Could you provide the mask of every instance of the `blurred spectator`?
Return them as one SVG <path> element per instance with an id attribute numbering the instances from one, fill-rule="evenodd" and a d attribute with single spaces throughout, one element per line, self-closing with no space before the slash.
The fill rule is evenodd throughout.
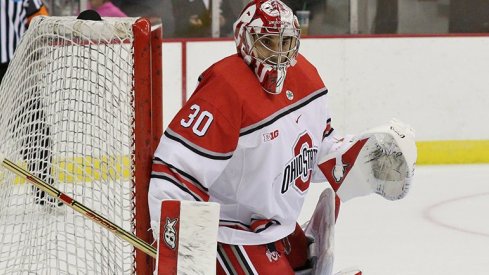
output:
<path id="1" fill-rule="evenodd" d="M 80 1 L 68 0 L 41 0 L 45 3 L 44 4 L 49 12 L 50 15 L 57 16 L 75 16 L 79 15 L 80 11 Z M 88 1 L 85 2 L 88 4 Z"/>
<path id="2" fill-rule="evenodd" d="M 326 1 L 328 0 L 282 0 L 283 4 L 284 3 L 291 8 L 294 13 L 294 14 L 299 10 L 309 10 L 310 12 L 310 19 L 311 21 L 314 16 L 315 12 L 321 12 L 324 10 L 319 7 L 325 7 Z"/>
<path id="3" fill-rule="evenodd" d="M 171 0 L 112 0 L 113 3 L 121 8 L 121 10 L 131 17 L 145 17 L 149 19 L 152 25 L 160 24 L 163 23 L 163 33 L 164 37 L 169 37 L 173 36 L 174 30 L 174 23 Z"/>
<path id="4" fill-rule="evenodd" d="M 163 23 L 163 33 L 164 37 L 211 37 L 211 10 L 212 0 L 112 0 L 112 3 L 119 7 L 129 16 L 134 17 L 141 16 L 149 18 L 152 24 Z M 234 18 L 239 14 L 244 5 L 243 1 L 231 0 L 222 0 L 221 7 L 220 30 L 221 36 L 232 36 L 232 26 Z"/>
<path id="5" fill-rule="evenodd" d="M 109 0 L 89 0 L 89 3 L 92 9 L 94 9 L 98 12 L 100 16 L 105 17 L 126 17 L 127 15 L 123 12 Z"/>
<path id="6" fill-rule="evenodd" d="M 301 25 L 301 36 L 320 34 L 324 34 L 324 27 L 326 23 L 327 0 L 302 0 L 298 1 L 294 0 L 281 0 L 291 8 L 298 18 Z M 298 13 L 298 11 L 309 11 L 308 19 L 301 19 L 301 14 Z M 307 26 L 303 23 L 308 21 Z M 307 18 L 307 12 L 305 16 Z"/>
<path id="7" fill-rule="evenodd" d="M 449 23 L 449 33 L 478 33 L 489 32 L 489 0 L 450 0 Z"/>
<path id="8" fill-rule="evenodd" d="M 173 37 L 175 32 L 175 20 L 173 14 L 173 10 L 172 1 L 170 0 L 160 0 L 162 9 L 161 10 L 161 19 L 163 27 L 163 33 L 164 37 Z"/>
<path id="9" fill-rule="evenodd" d="M 373 24 L 373 33 L 378 34 L 392 34 L 397 33 L 398 29 L 398 23 L 399 19 L 398 12 L 398 0 L 377 0 L 376 15 Z"/>
<path id="10" fill-rule="evenodd" d="M 38 15 L 48 15 L 48 12 L 44 4 L 41 0 L 18 0 L 14 1 L 0 1 L 0 84 L 6 72 L 9 63 L 13 56 L 15 50 L 19 43 L 22 36 L 25 32 L 32 18 Z"/>
<path id="11" fill-rule="evenodd" d="M 234 32 L 233 25 L 236 19 L 239 15 L 244 7 L 249 1 L 250 0 L 241 1 L 229 0 L 225 0 L 226 4 L 222 3 L 221 4 L 221 14 L 223 14 L 226 19 L 225 23 L 223 25 L 220 30 L 220 36 L 223 37 L 232 37 L 234 36 Z"/>
<path id="12" fill-rule="evenodd" d="M 175 37 L 210 37 L 211 35 L 212 0 L 172 0 L 173 8 L 173 14 L 175 21 Z M 220 30 L 221 36 L 226 36 L 232 32 L 233 19 L 236 18 L 235 12 L 231 4 L 231 0 L 222 0 L 220 9 L 221 13 L 219 20 Z"/>

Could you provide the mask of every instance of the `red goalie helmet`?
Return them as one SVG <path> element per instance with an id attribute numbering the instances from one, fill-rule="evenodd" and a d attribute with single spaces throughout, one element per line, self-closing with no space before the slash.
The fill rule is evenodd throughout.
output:
<path id="1" fill-rule="evenodd" d="M 253 70 L 262 86 L 265 91 L 274 94 L 279 94 L 282 90 L 286 75 L 287 67 L 295 65 L 299 47 L 300 28 L 297 19 L 290 8 L 278 0 L 254 0 L 246 5 L 239 18 L 234 25 L 234 36 L 238 53 Z"/>

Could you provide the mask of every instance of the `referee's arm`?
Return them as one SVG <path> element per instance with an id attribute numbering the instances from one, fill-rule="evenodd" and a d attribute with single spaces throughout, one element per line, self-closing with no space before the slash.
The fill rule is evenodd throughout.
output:
<path id="1" fill-rule="evenodd" d="M 27 25 L 29 25 L 31 21 L 35 16 L 42 15 L 49 15 L 48 11 L 46 7 L 42 1 L 37 0 L 29 0 L 28 3 L 29 6 L 28 6 L 26 10 L 27 12 L 26 16 L 27 18 Z"/>

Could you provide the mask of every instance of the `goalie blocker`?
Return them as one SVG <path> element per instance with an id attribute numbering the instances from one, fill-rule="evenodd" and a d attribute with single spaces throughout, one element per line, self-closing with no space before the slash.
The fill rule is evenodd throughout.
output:
<path id="1" fill-rule="evenodd" d="M 164 200 L 161 205 L 161 211 L 160 222 L 152 221 L 152 227 L 154 235 L 158 245 L 157 249 L 158 253 L 156 269 L 158 275 L 189 274 L 216 274 L 217 233 L 218 229 L 220 205 L 216 203 L 208 202 L 178 201 L 173 200 Z"/>

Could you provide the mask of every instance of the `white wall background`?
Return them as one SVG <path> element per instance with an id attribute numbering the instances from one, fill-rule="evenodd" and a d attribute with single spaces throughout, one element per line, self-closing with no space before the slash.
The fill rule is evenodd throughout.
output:
<path id="1" fill-rule="evenodd" d="M 416 128 L 417 140 L 444 140 L 489 139 L 489 109 L 489 36 L 475 37 L 448 37 L 335 38 L 302 39 L 300 52 L 310 60 L 317 68 L 328 88 L 334 128 L 341 134 L 356 133 L 387 121 L 394 116 Z M 182 86 L 182 57 L 181 42 L 163 42 L 163 58 L 164 126 L 166 127 L 181 106 Z M 187 43 L 187 96 L 191 95 L 200 73 L 222 57 L 235 53 L 234 41 L 196 41 Z"/>

